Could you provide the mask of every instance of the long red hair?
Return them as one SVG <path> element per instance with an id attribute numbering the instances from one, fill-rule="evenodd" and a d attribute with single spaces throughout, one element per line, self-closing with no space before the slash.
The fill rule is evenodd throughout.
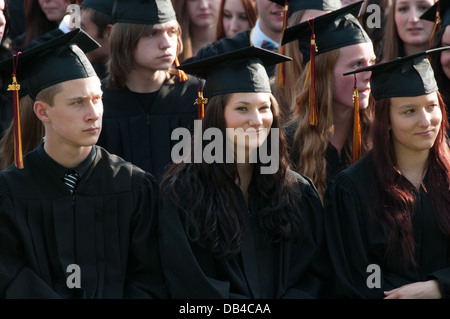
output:
<path id="1" fill-rule="evenodd" d="M 415 246 L 412 221 L 415 205 L 415 189 L 401 177 L 397 169 L 396 157 L 390 135 L 390 99 L 381 99 L 376 102 L 375 109 L 375 116 L 372 128 L 373 146 L 373 160 L 378 181 L 378 197 L 375 206 L 375 217 L 388 235 L 386 254 L 401 251 L 408 264 L 415 264 L 414 259 Z M 442 120 L 440 129 L 434 144 L 430 151 L 428 161 L 428 180 L 433 181 L 427 185 L 427 191 L 432 200 L 434 213 L 439 227 L 444 234 L 450 235 L 450 154 L 447 133 L 449 125 L 445 105 L 438 91 L 437 93 L 440 107 L 442 114 Z"/>

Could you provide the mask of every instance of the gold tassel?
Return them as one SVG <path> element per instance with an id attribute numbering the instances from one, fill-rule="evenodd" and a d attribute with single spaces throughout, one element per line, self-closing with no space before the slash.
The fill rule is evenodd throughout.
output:
<path id="1" fill-rule="evenodd" d="M 359 105 L 359 101 L 358 90 L 356 86 L 356 74 L 355 76 L 355 85 L 353 91 L 354 116 L 353 129 L 353 144 L 352 157 L 353 163 L 357 161 L 361 156 L 362 151 L 361 148 L 362 143 L 361 134 L 360 118 L 359 109 L 360 111 Z"/>
<path id="2" fill-rule="evenodd" d="M 186 82 L 184 81 L 188 80 L 188 76 L 186 74 L 183 70 L 178 70 L 178 74 L 179 82 Z M 176 57 L 174 62 L 176 67 L 179 67 L 180 65 L 178 58 L 179 57 Z"/>
<path id="3" fill-rule="evenodd" d="M 310 81 L 309 102 L 309 106 L 310 110 L 309 121 L 310 125 L 314 126 L 318 126 L 319 116 L 318 103 L 317 99 L 316 78 L 315 55 L 317 51 L 317 47 L 315 41 L 315 35 L 313 34 L 311 38 L 310 61 L 309 68 L 308 72 L 310 73 Z"/>
<path id="4" fill-rule="evenodd" d="M 198 82 L 199 80 L 198 94 L 198 98 L 195 100 L 194 105 L 198 105 L 198 119 L 200 119 L 200 120 L 204 118 L 204 105 L 208 103 L 208 99 L 203 97 L 203 90 L 201 80 L 197 77 Z"/>
<path id="5" fill-rule="evenodd" d="M 282 62 L 279 67 L 279 83 L 278 83 L 280 88 L 284 88 L 285 86 L 285 64 L 286 63 Z M 286 0 L 285 3 L 285 7 L 283 23 L 282 36 L 283 37 L 285 29 L 286 29 L 288 20 L 288 11 L 289 7 L 288 5 L 288 1 Z M 280 54 L 285 55 L 285 48 L 281 44 L 280 49 Z"/>
<path id="6" fill-rule="evenodd" d="M 13 116 L 14 138 L 14 150 L 15 166 L 20 169 L 24 168 L 23 160 L 22 145 L 21 133 L 20 120 L 20 106 L 19 99 L 20 101 L 19 94 L 20 86 L 17 82 L 16 75 L 18 56 L 22 52 L 19 52 L 13 56 L 13 63 L 12 84 L 8 85 L 8 91 L 13 91 Z"/>

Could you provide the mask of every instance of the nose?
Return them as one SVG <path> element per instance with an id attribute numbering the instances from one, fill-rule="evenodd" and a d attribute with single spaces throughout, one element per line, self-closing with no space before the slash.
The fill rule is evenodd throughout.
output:
<path id="1" fill-rule="evenodd" d="M 98 120 L 102 117 L 103 111 L 103 105 L 101 100 L 95 102 L 92 100 L 90 100 L 87 108 L 86 117 L 86 121 L 89 122 L 94 122 Z"/>
<path id="2" fill-rule="evenodd" d="M 235 32 L 239 30 L 239 28 L 238 19 L 235 17 L 233 17 L 231 21 L 230 28 L 231 31 Z"/>
<path id="3" fill-rule="evenodd" d="M 427 112 L 425 108 L 423 108 L 418 112 L 420 112 L 419 116 L 420 116 L 418 124 L 421 127 L 428 127 L 431 125 L 433 116 L 433 113 Z"/>
<path id="4" fill-rule="evenodd" d="M 200 3 L 199 4 L 201 9 L 205 9 L 208 8 L 209 4 L 209 0 L 199 0 Z"/>
<path id="5" fill-rule="evenodd" d="M 166 32 L 165 32 L 161 35 L 160 40 L 160 48 L 165 49 L 170 47 L 171 45 L 170 37 L 168 33 Z"/>
<path id="6" fill-rule="evenodd" d="M 415 7 L 412 7 L 410 11 L 409 16 L 408 18 L 410 22 L 414 22 L 414 23 L 419 21 L 420 20 L 419 17 L 419 13 Z"/>
<path id="7" fill-rule="evenodd" d="M 261 126 L 263 123 L 263 119 L 262 115 L 259 111 L 259 109 L 256 109 L 252 112 L 251 112 L 249 120 L 249 125 L 255 127 Z"/>
<path id="8" fill-rule="evenodd" d="M 0 11 L 0 26 L 4 26 L 6 23 L 6 21 L 3 11 Z"/>

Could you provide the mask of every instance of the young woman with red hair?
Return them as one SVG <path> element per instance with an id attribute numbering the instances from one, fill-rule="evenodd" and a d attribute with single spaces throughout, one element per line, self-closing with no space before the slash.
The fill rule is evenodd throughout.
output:
<path id="1" fill-rule="evenodd" d="M 325 225 L 327 241 L 336 273 L 333 297 L 356 298 L 450 298 L 450 152 L 446 133 L 448 124 L 445 107 L 439 92 L 430 63 L 426 57 L 431 50 L 361 69 L 355 72 L 371 71 L 371 90 L 376 103 L 372 132 L 373 148 L 356 163 L 336 176 L 329 185 L 325 195 Z"/>

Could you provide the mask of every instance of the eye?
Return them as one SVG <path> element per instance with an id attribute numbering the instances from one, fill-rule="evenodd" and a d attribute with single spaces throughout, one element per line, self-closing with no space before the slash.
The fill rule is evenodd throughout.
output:
<path id="1" fill-rule="evenodd" d="M 407 12 L 408 11 L 408 7 L 404 6 L 403 7 L 399 7 L 397 10 L 398 12 L 403 13 Z"/>
<path id="2" fill-rule="evenodd" d="M 236 110 L 241 111 L 247 111 L 248 110 L 247 107 L 243 106 L 240 106 L 236 107 Z"/>
<path id="3" fill-rule="evenodd" d="M 437 106 L 437 104 L 430 104 L 432 105 L 428 105 L 427 108 L 428 111 L 433 111 Z"/>
<path id="4" fill-rule="evenodd" d="M 258 109 L 261 111 L 266 111 L 270 110 L 270 106 L 266 105 L 261 107 Z"/>

